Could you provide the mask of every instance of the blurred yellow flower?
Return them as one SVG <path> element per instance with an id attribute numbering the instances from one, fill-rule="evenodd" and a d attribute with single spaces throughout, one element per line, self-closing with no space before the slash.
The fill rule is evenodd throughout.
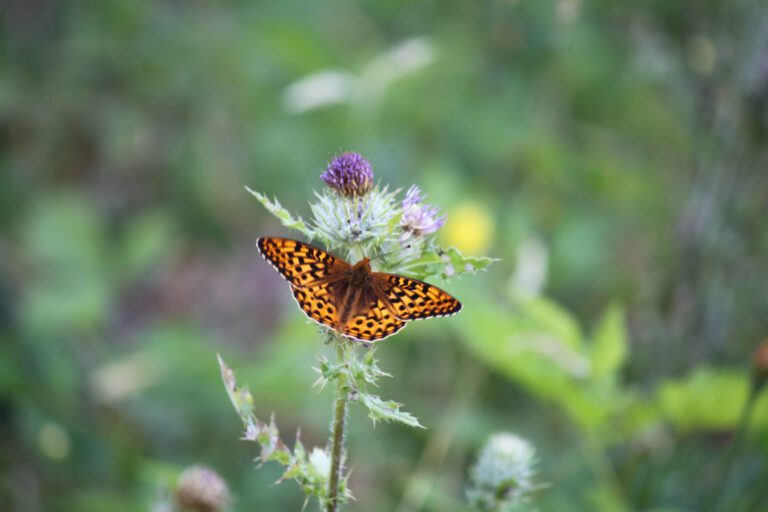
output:
<path id="1" fill-rule="evenodd" d="M 441 232 L 443 240 L 450 246 L 454 246 L 464 253 L 469 254 L 482 254 L 487 250 L 492 242 L 495 232 L 495 222 L 489 210 L 478 202 L 470 201 L 463 201 L 449 211 L 447 223 Z"/>

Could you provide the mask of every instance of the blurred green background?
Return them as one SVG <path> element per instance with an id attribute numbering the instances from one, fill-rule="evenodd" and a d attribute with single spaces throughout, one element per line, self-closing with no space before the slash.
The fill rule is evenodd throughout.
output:
<path id="1" fill-rule="evenodd" d="M 153 511 L 188 464 L 205 463 L 225 477 L 235 497 L 234 510 L 299 511 L 304 497 L 294 482 L 272 487 L 281 469 L 275 464 L 254 470 L 255 447 L 238 440 L 241 427 L 220 382 L 215 355 L 219 351 L 253 392 L 260 416 L 274 411 L 287 439 L 299 426 L 307 446 L 326 442 L 333 392 L 313 390 L 315 357 L 324 351 L 314 328 L 296 308 L 285 285 L 253 248 L 256 236 L 285 233 L 242 186 L 277 196 L 290 210 L 304 213 L 326 162 L 341 149 L 361 152 L 372 161 L 379 179 L 395 188 L 417 184 L 450 216 L 439 241 L 470 253 L 501 258 L 488 272 L 441 285 L 462 299 L 466 309 L 456 318 L 419 323 L 380 345 L 381 366 L 394 375 L 380 391 L 419 417 L 426 431 L 382 423 L 373 428 L 359 408 L 353 408 L 348 446 L 354 511 L 460 511 L 467 470 L 485 439 L 496 431 L 512 431 L 535 443 L 540 459 L 535 507 L 547 511 L 707 511 L 757 511 L 768 511 L 768 396 L 757 396 L 740 427 L 750 387 L 751 353 L 768 332 L 768 10 L 763 0 L 663 0 L 333 1 L 5 0 L 0 8 L 0 509 L 14 511 Z"/>

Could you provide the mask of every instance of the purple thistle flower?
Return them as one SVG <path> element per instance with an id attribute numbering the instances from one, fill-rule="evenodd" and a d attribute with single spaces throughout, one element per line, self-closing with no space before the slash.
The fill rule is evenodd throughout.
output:
<path id="1" fill-rule="evenodd" d="M 371 190 L 373 183 L 373 171 L 369 162 L 358 153 L 351 152 L 347 152 L 334 157 L 328 165 L 325 172 L 319 178 L 337 192 L 342 195 L 348 197 L 357 197 L 365 195 Z"/>
<path id="2" fill-rule="evenodd" d="M 426 200 L 426 195 L 421 195 L 421 192 L 418 186 L 412 185 L 408 190 L 404 199 L 402 205 L 404 209 L 421 203 L 425 198 Z"/>
<path id="3" fill-rule="evenodd" d="M 438 207 L 424 204 L 422 202 L 426 197 L 426 195 L 422 195 L 420 190 L 417 186 L 413 185 L 408 190 L 402 204 L 402 215 L 400 223 L 401 228 L 406 232 L 406 238 L 410 236 L 420 236 L 430 234 L 435 232 L 446 223 L 447 215 L 440 215 L 440 211 Z"/>

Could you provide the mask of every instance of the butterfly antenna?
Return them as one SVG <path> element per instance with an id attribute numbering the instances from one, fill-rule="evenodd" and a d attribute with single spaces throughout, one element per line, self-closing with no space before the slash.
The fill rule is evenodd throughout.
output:
<path id="1" fill-rule="evenodd" d="M 356 242 L 360 251 L 361 256 L 364 258 L 365 258 L 365 251 L 362 244 L 360 242 Z"/>
<path id="2" fill-rule="evenodd" d="M 376 255 L 373 259 L 374 260 L 379 260 L 383 258 L 403 251 L 411 248 L 411 244 L 408 244 L 400 248 L 389 252 Z"/>

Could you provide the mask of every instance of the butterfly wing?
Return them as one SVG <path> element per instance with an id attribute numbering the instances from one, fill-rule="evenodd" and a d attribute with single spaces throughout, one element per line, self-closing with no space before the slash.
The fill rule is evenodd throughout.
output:
<path id="1" fill-rule="evenodd" d="M 333 296 L 331 288 L 332 284 L 326 283 L 314 286 L 301 287 L 291 286 L 292 293 L 298 304 L 308 317 L 321 324 L 334 329 L 339 325 L 339 312 L 334 303 Z"/>
<path id="2" fill-rule="evenodd" d="M 299 306 L 309 318 L 328 327 L 335 328 L 339 325 L 339 313 L 334 301 L 333 286 L 350 267 L 346 262 L 316 247 L 291 239 L 268 237 L 258 238 L 257 244 L 258 250 L 291 285 L 291 291 Z"/>
<path id="3" fill-rule="evenodd" d="M 292 286 L 305 287 L 328 282 L 339 276 L 350 268 L 349 264 L 323 250 L 305 243 L 290 239 L 270 237 L 258 238 L 257 245 L 258 250 Z"/>
<path id="4" fill-rule="evenodd" d="M 390 307 L 396 318 L 406 321 L 435 317 L 448 316 L 458 313 L 463 305 L 454 297 L 437 287 L 418 280 L 394 274 L 374 273 L 374 279 L 378 286 L 377 287 L 390 303 Z"/>
<path id="5" fill-rule="evenodd" d="M 369 342 L 380 340 L 385 338 L 401 330 L 406 324 L 406 322 L 396 317 L 388 307 L 386 303 L 380 299 L 376 299 L 374 303 L 369 307 L 364 309 L 360 314 L 353 316 L 347 321 L 342 330 L 343 335 L 362 341 Z"/>
<path id="6" fill-rule="evenodd" d="M 401 330 L 409 320 L 456 314 L 462 307 L 460 302 L 439 288 L 417 280 L 393 274 L 373 273 L 373 285 L 372 289 L 373 299 L 363 307 L 354 307 L 355 313 L 345 319 L 340 319 L 339 302 L 347 302 L 340 298 L 347 296 L 343 289 L 345 277 L 352 267 L 346 262 L 316 247 L 295 240 L 271 237 L 258 238 L 257 246 L 260 252 L 291 285 L 291 291 L 301 309 L 313 320 L 332 329 L 339 329 L 344 336 L 367 342 L 383 339 Z M 349 312 L 348 305 L 341 308 Z M 368 300 L 366 296 L 361 304 Z"/>

